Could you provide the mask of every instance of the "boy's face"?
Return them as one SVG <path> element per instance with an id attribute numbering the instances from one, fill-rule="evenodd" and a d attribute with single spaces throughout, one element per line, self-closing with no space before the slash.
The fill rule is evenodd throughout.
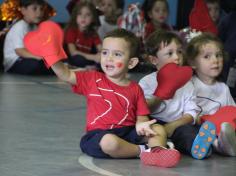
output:
<path id="1" fill-rule="evenodd" d="M 219 19 L 220 13 L 220 8 L 218 3 L 207 3 L 208 11 L 210 16 L 214 23 L 217 23 Z"/>
<path id="2" fill-rule="evenodd" d="M 183 54 L 182 45 L 177 42 L 174 40 L 172 40 L 170 44 L 161 43 L 161 45 L 158 50 L 155 57 L 154 58 L 154 63 L 152 64 L 155 64 L 158 70 L 165 65 L 169 63 L 174 63 L 178 65 L 182 65 L 183 63 Z"/>
<path id="3" fill-rule="evenodd" d="M 134 66 L 132 60 L 136 58 L 130 58 L 130 54 L 129 49 L 130 48 L 129 43 L 127 43 L 124 39 L 120 38 L 108 37 L 103 40 L 102 48 L 101 53 L 101 65 L 102 69 L 109 79 L 121 79 L 126 77 L 126 73 L 128 72 L 128 69 L 130 69 Z"/>
<path id="4" fill-rule="evenodd" d="M 211 80 L 215 80 L 216 76 L 217 78 L 221 72 L 223 68 L 223 54 L 221 50 L 219 49 L 218 45 L 214 42 L 209 42 L 201 47 L 198 55 L 195 59 L 192 64 L 192 66 L 196 73 L 198 77 L 202 80 L 208 81 Z"/>
<path id="5" fill-rule="evenodd" d="M 42 19 L 44 14 L 43 7 L 44 6 L 36 4 L 32 4 L 26 7 L 23 7 L 21 8 L 21 12 L 23 16 L 23 19 L 28 23 L 32 24 L 36 24 L 40 22 L 41 22 Z"/>
<path id="6" fill-rule="evenodd" d="M 160 23 L 164 23 L 166 20 L 168 16 L 168 10 L 165 3 L 166 2 L 158 1 L 156 2 L 155 3 L 153 7 L 152 8 L 150 13 L 149 11 L 149 16 L 152 20 L 154 22 Z"/>

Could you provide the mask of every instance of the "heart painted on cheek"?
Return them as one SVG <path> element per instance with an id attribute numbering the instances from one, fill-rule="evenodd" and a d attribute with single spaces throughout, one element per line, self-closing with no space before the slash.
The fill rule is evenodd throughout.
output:
<path id="1" fill-rule="evenodd" d="M 124 64 L 120 62 L 115 65 L 119 68 L 120 68 L 124 66 Z"/>

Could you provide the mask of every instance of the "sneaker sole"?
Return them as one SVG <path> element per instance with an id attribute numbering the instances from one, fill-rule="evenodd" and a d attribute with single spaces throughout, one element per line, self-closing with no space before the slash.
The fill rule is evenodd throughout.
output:
<path id="1" fill-rule="evenodd" d="M 172 167 L 176 166 L 179 162 L 181 158 L 181 156 L 180 152 L 174 149 L 168 149 L 166 150 L 162 150 L 156 153 L 150 152 L 143 152 L 140 157 L 143 164 L 147 165 L 151 165 L 161 167 Z"/>
<path id="2" fill-rule="evenodd" d="M 195 139 L 192 146 L 191 151 L 192 157 L 196 159 L 201 159 L 205 158 L 208 153 L 209 149 L 214 141 L 216 137 L 216 128 L 214 124 L 208 121 L 207 121 L 203 123 L 200 129 L 198 134 Z"/>
<path id="3" fill-rule="evenodd" d="M 221 130 L 220 134 L 218 138 L 220 145 L 222 148 L 224 154 L 231 156 L 236 156 L 236 140 L 235 131 L 229 123 L 223 123 L 221 126 Z"/>

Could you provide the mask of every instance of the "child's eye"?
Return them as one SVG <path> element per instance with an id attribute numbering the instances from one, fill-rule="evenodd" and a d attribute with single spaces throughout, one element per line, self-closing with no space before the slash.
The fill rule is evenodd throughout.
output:
<path id="1" fill-rule="evenodd" d="M 178 50 L 177 53 L 179 54 L 183 54 L 183 51 L 182 50 Z"/>
<path id="2" fill-rule="evenodd" d="M 103 56 L 107 56 L 108 55 L 108 51 L 104 50 L 102 50 L 101 53 Z"/>
<path id="3" fill-rule="evenodd" d="M 168 56 L 172 56 L 173 52 L 168 52 L 167 54 Z"/>
<path id="4" fill-rule="evenodd" d="M 205 55 L 204 57 L 205 59 L 209 59 L 210 57 L 210 55 Z"/>
<path id="5" fill-rule="evenodd" d="M 121 57 L 122 55 L 122 53 L 116 52 L 114 54 L 115 57 Z"/>

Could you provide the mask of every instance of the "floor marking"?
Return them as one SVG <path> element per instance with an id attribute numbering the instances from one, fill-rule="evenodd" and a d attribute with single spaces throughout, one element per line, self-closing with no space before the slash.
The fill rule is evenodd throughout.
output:
<path id="1" fill-rule="evenodd" d="M 34 85 L 38 83 L 33 82 L 14 82 L 4 81 L 6 82 L 2 81 L 4 82 L 0 82 L 0 84 L 4 84 L 13 85 Z"/>
<path id="2" fill-rule="evenodd" d="M 79 163 L 86 168 L 97 173 L 102 174 L 100 175 L 111 176 L 123 176 L 115 173 L 113 173 L 111 172 L 98 167 L 93 163 L 93 158 L 89 156 L 85 155 L 81 155 L 78 159 L 78 163 Z"/>

